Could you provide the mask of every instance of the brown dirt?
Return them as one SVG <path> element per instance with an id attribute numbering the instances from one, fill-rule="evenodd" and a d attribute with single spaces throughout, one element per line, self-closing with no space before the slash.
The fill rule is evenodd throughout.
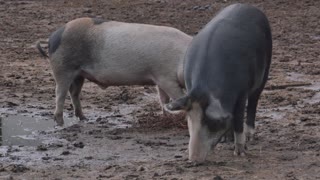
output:
<path id="1" fill-rule="evenodd" d="M 273 30 L 274 48 L 270 78 L 259 105 L 257 121 L 256 139 L 249 144 L 249 155 L 245 157 L 233 157 L 232 144 L 219 144 L 206 163 L 200 165 L 188 164 L 186 150 L 188 142 L 188 134 L 185 123 L 179 115 L 166 118 L 159 115 L 160 110 L 155 89 L 151 87 L 111 87 L 105 90 L 98 89 L 96 85 L 87 82 L 82 93 L 82 100 L 84 111 L 89 117 L 91 121 L 87 123 L 82 122 L 67 128 L 50 132 L 44 132 L 43 136 L 57 137 L 60 141 L 37 147 L 10 147 L 6 153 L 0 155 L 0 179 L 146 179 L 312 179 L 320 179 L 320 83 L 320 0 L 246 0 L 239 0 L 257 6 L 267 14 Z M 110 0 L 106 1 L 62 0 L 51 1 L 45 0 L 0 0 L 0 108 L 7 110 L 0 113 L 2 117 L 8 114 L 22 114 L 26 116 L 37 116 L 51 120 L 54 107 L 54 82 L 48 62 L 40 57 L 34 46 L 37 40 L 47 38 L 51 32 L 68 21 L 78 17 L 101 17 L 111 20 L 172 26 L 193 35 L 211 19 L 218 10 L 237 1 L 231 0 L 219 0 L 215 1 L 205 0 Z M 126 128 L 116 128 L 116 121 L 134 125 Z M 282 85 L 301 83 L 312 84 L 298 87 L 286 87 Z M 70 116 L 72 112 L 70 107 L 65 111 Z M 210 4 L 210 8 L 202 8 Z M 69 107 L 70 102 L 68 98 L 67 103 Z"/>

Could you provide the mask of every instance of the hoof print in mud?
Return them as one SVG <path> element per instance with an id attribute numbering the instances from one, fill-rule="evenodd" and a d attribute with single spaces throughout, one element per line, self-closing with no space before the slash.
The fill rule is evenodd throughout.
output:
<path id="1" fill-rule="evenodd" d="M 220 176 L 218 175 L 214 177 L 213 180 L 222 180 L 224 179 Z"/>
<path id="2" fill-rule="evenodd" d="M 22 173 L 30 169 L 24 165 L 20 164 L 13 164 L 15 165 L 11 165 L 6 168 L 7 170 L 15 173 Z"/>
<path id="3" fill-rule="evenodd" d="M 46 156 L 41 158 L 42 160 L 46 160 L 46 161 L 51 159 L 51 157 Z"/>
<path id="4" fill-rule="evenodd" d="M 85 146 L 83 142 L 77 142 L 73 144 L 74 146 L 75 147 L 80 148 L 84 148 L 84 146 Z"/>
<path id="5" fill-rule="evenodd" d="M 48 149 L 46 145 L 40 145 L 38 146 L 37 146 L 36 150 L 39 151 L 47 151 Z"/>
<path id="6" fill-rule="evenodd" d="M 67 155 L 70 155 L 71 154 L 70 151 L 64 151 L 60 154 L 65 156 Z"/>

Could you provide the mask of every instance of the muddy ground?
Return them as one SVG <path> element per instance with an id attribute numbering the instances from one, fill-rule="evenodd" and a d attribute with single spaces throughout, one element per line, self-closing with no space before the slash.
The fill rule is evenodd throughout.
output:
<path id="1" fill-rule="evenodd" d="M 186 151 L 188 140 L 188 134 L 185 121 L 179 116 L 162 117 L 155 87 L 111 87 L 101 91 L 94 83 L 86 82 L 82 92 L 82 101 L 84 112 L 89 118 L 89 122 L 77 122 L 64 128 L 33 132 L 34 137 L 41 139 L 41 145 L 0 146 L 0 179 L 216 179 L 320 179 L 320 17 L 320 0 L 250 0 L 244 1 L 224 0 L 110 0 L 106 1 L 62 0 L 49 1 L 45 0 L 0 0 L 0 111 L 2 119 L 18 116 L 51 122 L 54 108 L 54 82 L 48 62 L 41 57 L 34 47 L 35 42 L 40 39 L 46 39 L 51 32 L 68 21 L 78 17 L 100 17 L 111 20 L 173 26 L 191 35 L 196 34 L 214 15 L 219 9 L 235 2 L 244 2 L 252 4 L 263 10 L 269 18 L 273 32 L 274 47 L 270 78 L 258 106 L 256 137 L 248 146 L 249 155 L 245 157 L 234 157 L 232 143 L 219 144 L 203 165 L 188 164 Z M 72 108 L 68 97 L 64 116 L 72 120 Z"/>

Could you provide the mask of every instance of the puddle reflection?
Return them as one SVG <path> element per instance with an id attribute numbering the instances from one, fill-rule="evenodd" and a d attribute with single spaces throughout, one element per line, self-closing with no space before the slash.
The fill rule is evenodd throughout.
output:
<path id="1" fill-rule="evenodd" d="M 10 115 L 7 117 L 0 117 L 0 146 L 18 145 L 29 146 L 36 146 L 40 144 L 41 144 L 42 140 L 39 136 L 39 132 L 44 131 L 50 130 L 54 130 L 54 128 L 55 124 L 53 120 L 48 120 L 40 119 L 29 117 L 18 115 Z M 66 124 L 66 125 L 70 125 L 75 123 L 75 122 L 69 119 L 68 120 Z"/>

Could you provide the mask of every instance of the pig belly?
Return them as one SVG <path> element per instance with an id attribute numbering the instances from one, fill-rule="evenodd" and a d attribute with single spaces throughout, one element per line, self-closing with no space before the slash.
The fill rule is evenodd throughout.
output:
<path id="1" fill-rule="evenodd" d="M 95 72 L 88 70 L 81 70 L 80 75 L 85 78 L 92 82 L 93 82 L 100 86 L 101 88 L 105 88 L 109 86 L 116 86 L 137 85 L 155 85 L 151 78 L 145 76 L 128 73 L 124 74 L 125 73 L 113 72 L 107 72 L 107 70 L 103 71 Z"/>

